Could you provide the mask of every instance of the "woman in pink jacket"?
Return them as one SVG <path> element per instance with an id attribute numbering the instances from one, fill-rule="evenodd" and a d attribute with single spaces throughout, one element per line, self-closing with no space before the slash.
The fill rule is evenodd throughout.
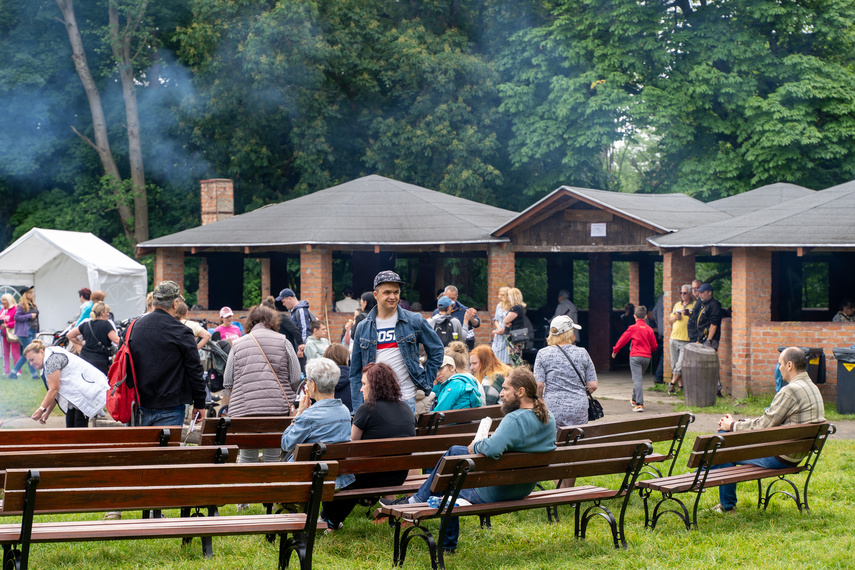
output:
<path id="1" fill-rule="evenodd" d="M 2 304 L 2 310 L 0 310 L 0 336 L 2 336 L 2 342 L 4 369 L 6 375 L 10 374 L 10 366 L 19 360 L 20 342 L 10 342 L 7 338 L 7 329 L 14 333 L 15 317 L 17 306 L 11 294 L 7 293 L 0 296 L 0 304 Z"/>

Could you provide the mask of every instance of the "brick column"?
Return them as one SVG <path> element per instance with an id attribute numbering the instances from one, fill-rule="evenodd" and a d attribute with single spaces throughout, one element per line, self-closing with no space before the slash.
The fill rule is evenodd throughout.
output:
<path id="1" fill-rule="evenodd" d="M 629 302 L 636 306 L 640 305 L 640 266 L 638 262 L 629 262 Z"/>
<path id="2" fill-rule="evenodd" d="M 682 285 L 692 282 L 695 278 L 695 258 L 694 254 L 684 256 L 681 250 L 666 252 L 663 257 L 663 310 L 664 316 L 663 337 L 664 377 L 666 382 L 670 382 L 671 376 L 670 350 L 669 346 L 671 331 L 671 325 L 668 319 L 671 310 L 680 297 L 679 292 Z"/>
<path id="3" fill-rule="evenodd" d="M 300 300 L 308 301 L 310 309 L 316 317 L 323 320 L 325 300 L 328 312 L 330 310 L 332 299 L 332 250 L 308 245 L 303 245 L 300 251 Z"/>
<path id="4" fill-rule="evenodd" d="M 270 258 L 260 258 L 261 266 L 261 300 L 263 301 L 267 296 L 271 295 L 271 262 Z"/>
<path id="5" fill-rule="evenodd" d="M 733 250 L 732 259 L 732 361 L 732 396 L 741 398 L 750 392 L 751 372 L 751 327 L 754 322 L 760 320 L 769 321 L 771 317 L 771 251 L 741 248 Z"/>
<path id="6" fill-rule="evenodd" d="M 504 286 L 511 287 L 515 287 L 515 254 L 505 245 L 490 245 L 487 253 L 488 261 L 488 274 L 487 276 L 488 298 L 487 310 L 492 312 L 495 308 L 499 301 L 498 293 L 500 288 Z"/>
<path id="7" fill-rule="evenodd" d="M 156 285 L 162 281 L 169 280 L 176 282 L 183 292 L 184 288 L 184 255 L 183 250 L 174 248 L 161 248 L 156 251 L 154 274 L 154 284 Z"/>
<path id="8" fill-rule="evenodd" d="M 199 268 L 197 299 L 197 304 L 206 309 L 209 309 L 209 267 L 207 258 L 202 258 Z"/>

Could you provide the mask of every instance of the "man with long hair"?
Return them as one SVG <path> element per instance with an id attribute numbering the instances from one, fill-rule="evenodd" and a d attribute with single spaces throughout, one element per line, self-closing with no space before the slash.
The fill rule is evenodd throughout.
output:
<path id="1" fill-rule="evenodd" d="M 477 453 L 496 459 L 506 452 L 547 452 L 555 449 L 556 424 L 554 419 L 549 413 L 542 398 L 538 397 L 535 377 L 528 367 L 515 367 L 505 380 L 500 395 L 502 411 L 505 415 L 494 433 L 485 439 L 474 441 L 468 446 L 452 446 L 444 456 L 453 456 Z M 463 489 L 458 496 L 472 504 L 519 500 L 530 494 L 536 486 L 535 482 L 521 484 Z M 434 471 L 412 497 L 394 500 L 380 499 L 383 505 L 427 502 L 432 493 L 430 489 L 434 478 Z M 453 517 L 447 527 L 443 545 L 446 552 L 452 553 L 456 550 L 459 532 L 459 518 Z"/>

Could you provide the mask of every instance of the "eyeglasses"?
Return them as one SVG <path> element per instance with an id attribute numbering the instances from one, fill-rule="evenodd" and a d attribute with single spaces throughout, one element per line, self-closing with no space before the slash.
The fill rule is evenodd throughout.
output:
<path id="1" fill-rule="evenodd" d="M 682 292 L 679 294 L 684 295 L 688 295 L 691 293 L 689 292 Z"/>

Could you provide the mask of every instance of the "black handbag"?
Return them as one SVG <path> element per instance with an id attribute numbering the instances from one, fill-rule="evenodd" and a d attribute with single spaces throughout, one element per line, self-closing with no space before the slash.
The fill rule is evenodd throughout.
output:
<path id="1" fill-rule="evenodd" d="M 519 329 L 511 330 L 508 335 L 511 343 L 518 344 L 528 342 L 531 340 L 530 333 L 528 328 L 521 328 Z"/>
<path id="2" fill-rule="evenodd" d="M 594 421 L 604 417 L 604 411 L 599 401 L 593 398 L 587 388 L 587 384 L 583 376 L 579 372 L 572 360 L 560 346 L 556 346 L 562 353 L 571 365 L 585 388 L 588 399 L 588 421 Z"/>

